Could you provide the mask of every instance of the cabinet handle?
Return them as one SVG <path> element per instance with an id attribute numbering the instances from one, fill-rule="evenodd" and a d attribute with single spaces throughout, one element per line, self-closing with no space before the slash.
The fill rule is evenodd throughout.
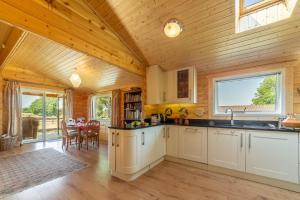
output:
<path id="1" fill-rule="evenodd" d="M 114 143 L 114 136 L 115 138 L 114 134 L 116 133 L 112 132 L 112 146 L 116 145 Z"/>
<path id="2" fill-rule="evenodd" d="M 167 133 L 167 138 L 170 138 L 169 128 L 168 126 Z"/>
<path id="3" fill-rule="evenodd" d="M 241 133 L 241 136 L 240 147 L 243 148 L 243 133 Z"/>
<path id="4" fill-rule="evenodd" d="M 189 89 L 189 98 L 191 101 L 192 96 L 191 98 L 191 89 Z"/>
<path id="5" fill-rule="evenodd" d="M 251 134 L 249 134 L 249 142 L 248 147 L 250 151 L 251 148 Z"/>
<path id="6" fill-rule="evenodd" d="M 142 145 L 145 145 L 145 135 L 143 131 L 142 134 Z"/>
<path id="7" fill-rule="evenodd" d="M 163 138 L 167 137 L 166 136 L 166 131 L 164 127 L 163 129 Z"/>
<path id="8" fill-rule="evenodd" d="M 115 143 L 117 143 L 116 146 L 117 147 L 119 147 L 119 139 L 119 133 L 117 133 L 117 140 L 118 142 Z"/>

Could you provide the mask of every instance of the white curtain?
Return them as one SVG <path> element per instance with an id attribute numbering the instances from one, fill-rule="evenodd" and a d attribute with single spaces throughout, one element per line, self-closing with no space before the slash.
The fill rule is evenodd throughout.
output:
<path id="1" fill-rule="evenodd" d="M 4 100 L 6 120 L 6 133 L 10 136 L 17 136 L 18 138 L 17 137 L 18 143 L 19 141 L 21 145 L 22 139 L 22 120 L 21 115 L 22 111 L 21 98 L 21 94 L 20 83 L 15 81 L 8 81 L 5 87 L 4 94 Z"/>
<path id="2" fill-rule="evenodd" d="M 93 95 L 89 95 L 88 98 L 88 120 L 92 120 L 94 117 L 94 97 Z"/>
<path id="3" fill-rule="evenodd" d="M 67 89 L 66 91 L 65 89 L 65 118 L 66 120 L 71 119 L 73 119 L 73 91 L 71 89 Z"/>

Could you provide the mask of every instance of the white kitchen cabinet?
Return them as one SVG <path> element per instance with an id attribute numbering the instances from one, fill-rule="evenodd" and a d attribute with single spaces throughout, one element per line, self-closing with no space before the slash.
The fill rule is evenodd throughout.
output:
<path id="1" fill-rule="evenodd" d="M 115 140 L 116 130 L 114 129 L 109 129 L 108 134 L 108 150 L 109 160 L 108 158 L 109 165 L 109 169 L 112 171 L 116 171 L 116 151 Z"/>
<path id="2" fill-rule="evenodd" d="M 157 126 L 159 127 L 155 127 L 156 132 L 157 131 L 155 146 L 156 154 L 156 158 L 160 158 L 166 155 L 166 127 L 164 126 Z"/>
<path id="3" fill-rule="evenodd" d="M 147 99 L 147 104 L 161 104 L 165 102 L 166 101 L 165 86 L 165 81 L 166 75 L 164 71 L 162 70 L 160 66 L 156 65 L 148 67 L 147 66 L 146 73 Z"/>
<path id="4" fill-rule="evenodd" d="M 167 132 L 166 133 L 167 137 L 166 142 L 167 140 L 166 147 L 166 155 L 174 157 L 178 157 L 178 141 L 179 131 L 180 127 L 178 126 L 169 125 L 165 128 L 167 128 Z"/>
<path id="5" fill-rule="evenodd" d="M 109 140 L 109 165 L 111 170 L 116 172 L 118 173 L 129 174 L 134 173 L 138 171 L 140 166 L 140 154 L 139 135 L 136 131 L 122 130 L 118 130 L 112 129 L 111 131 L 110 129 Z"/>
<path id="6" fill-rule="evenodd" d="M 147 69 L 147 73 L 146 77 L 147 83 L 147 104 L 152 104 L 173 103 L 197 103 L 197 70 L 193 67 L 182 68 L 180 69 L 163 72 L 159 66 L 152 66 Z"/>
<path id="7" fill-rule="evenodd" d="M 198 162 L 207 163 L 207 128 L 193 127 L 181 127 L 180 131 L 179 132 L 179 157 L 185 159 Z"/>
<path id="8" fill-rule="evenodd" d="M 208 164 L 226 168 L 241 171 L 245 171 L 245 136 L 244 130 L 236 129 L 209 128 L 208 129 Z"/>
<path id="9" fill-rule="evenodd" d="M 197 103 L 197 72 L 195 68 L 196 67 L 186 67 L 188 68 L 183 68 L 176 70 L 175 71 L 174 77 L 175 95 L 175 103 Z"/>
<path id="10" fill-rule="evenodd" d="M 265 131 L 247 131 L 246 152 L 246 172 L 254 174 L 287 181 L 297 183 L 299 182 L 298 167 L 298 134 L 296 133 L 279 132 Z"/>

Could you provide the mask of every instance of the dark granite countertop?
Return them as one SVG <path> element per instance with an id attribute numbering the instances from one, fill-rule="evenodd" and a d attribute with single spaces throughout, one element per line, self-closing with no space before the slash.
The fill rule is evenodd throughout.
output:
<path id="1" fill-rule="evenodd" d="M 125 130 L 132 130 L 155 127 L 162 125 L 176 125 L 180 126 L 201 127 L 222 128 L 238 129 L 255 130 L 272 131 L 293 132 L 299 132 L 300 130 L 300 129 L 284 128 L 278 128 L 277 123 L 277 121 L 257 121 L 235 120 L 235 125 L 230 125 L 230 121 L 228 120 L 208 120 L 190 119 L 189 121 L 189 125 L 183 125 L 175 124 L 173 120 L 168 120 L 167 122 L 158 124 L 156 125 L 142 126 L 129 128 L 122 126 L 124 127 L 116 127 L 112 126 L 108 128 L 114 129 Z"/>

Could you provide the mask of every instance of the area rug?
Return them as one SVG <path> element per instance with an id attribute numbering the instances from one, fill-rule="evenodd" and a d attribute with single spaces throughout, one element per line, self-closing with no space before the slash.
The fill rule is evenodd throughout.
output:
<path id="1" fill-rule="evenodd" d="M 15 193 L 40 184 L 68 174 L 75 171 L 85 168 L 88 165 L 67 155 L 50 148 L 31 152 L 15 155 L 0 157 L 0 198 L 8 195 L 9 194 Z"/>

